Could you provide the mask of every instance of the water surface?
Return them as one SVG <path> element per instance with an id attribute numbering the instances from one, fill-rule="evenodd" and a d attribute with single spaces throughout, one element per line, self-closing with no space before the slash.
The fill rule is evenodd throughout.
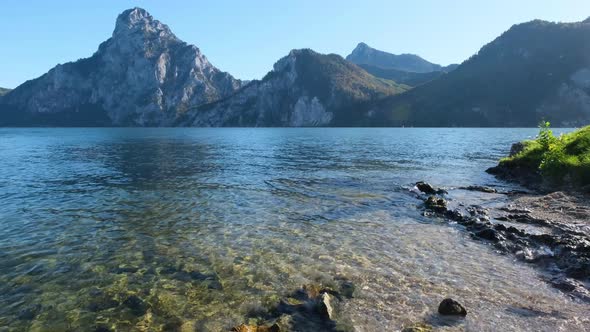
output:
<path id="1" fill-rule="evenodd" d="M 408 192 L 412 183 L 422 179 L 441 186 L 486 185 L 510 187 L 483 172 L 509 151 L 511 143 L 535 136 L 536 129 L 117 129 L 0 129 L 0 331 L 92 331 L 97 325 L 120 331 L 156 331 L 181 325 L 185 330 L 223 331 L 241 323 L 253 312 L 260 312 L 302 285 L 312 283 L 331 284 L 342 278 L 353 281 L 359 293 L 343 304 L 340 314 L 344 326 L 363 331 L 391 331 L 413 322 L 428 321 L 441 330 L 494 331 L 580 331 L 589 326 L 588 305 L 577 303 L 540 281 L 538 270 L 500 254 L 484 243 L 472 241 L 461 228 L 421 216 L 416 199 Z M 465 303 L 470 315 L 462 322 L 440 322 L 435 314 L 438 303 L 449 295 Z M 145 300 L 146 310 L 135 311 L 123 303 L 130 295 Z"/>

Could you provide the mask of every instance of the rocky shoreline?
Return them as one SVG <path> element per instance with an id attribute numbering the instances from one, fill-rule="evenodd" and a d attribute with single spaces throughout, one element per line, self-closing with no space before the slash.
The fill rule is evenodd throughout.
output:
<path id="1" fill-rule="evenodd" d="M 350 281 L 341 278 L 336 287 L 317 284 L 306 285 L 279 300 L 277 304 L 266 313 L 252 313 L 251 317 L 247 317 L 247 322 L 239 325 L 231 329 L 232 332 L 270 332 L 293 331 L 355 331 L 356 329 L 346 323 L 347 319 L 342 317 L 339 310 L 344 301 L 352 300 L 356 295 L 356 286 Z M 457 320 L 463 319 L 468 313 L 467 309 L 454 299 L 446 298 L 441 301 L 438 307 L 438 315 Z M 424 322 L 417 322 L 403 327 L 402 332 L 433 332 L 433 326 Z"/>
<path id="2" fill-rule="evenodd" d="M 442 219 L 465 228 L 475 240 L 488 242 L 501 254 L 512 255 L 517 259 L 528 264 L 533 264 L 541 270 L 543 279 L 556 288 L 582 301 L 590 302 L 590 201 L 581 194 L 560 192 L 544 194 L 521 192 L 501 192 L 494 188 L 477 186 L 457 188 L 437 188 L 423 182 L 418 182 L 411 191 L 423 202 L 420 206 L 425 216 Z M 506 202 L 496 205 L 469 205 L 454 199 L 454 193 L 461 190 L 476 191 L 483 195 L 507 195 Z"/>

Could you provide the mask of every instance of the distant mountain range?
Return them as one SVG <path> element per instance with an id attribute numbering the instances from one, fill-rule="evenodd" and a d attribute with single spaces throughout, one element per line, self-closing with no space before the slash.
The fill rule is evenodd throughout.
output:
<path id="1" fill-rule="evenodd" d="M 252 82 L 231 96 L 218 102 L 198 107 L 188 112 L 177 124 L 188 126 L 344 126 L 366 125 L 366 114 L 359 112 L 367 102 L 407 91 L 410 87 L 375 77 L 336 54 L 325 55 L 306 49 L 293 51 L 274 65 L 274 69 L 261 80 Z"/>
<path id="2" fill-rule="evenodd" d="M 364 64 L 357 65 L 374 76 L 385 79 L 392 80 L 398 83 L 407 85 L 411 87 L 415 87 L 431 81 L 440 77 L 446 73 L 442 71 L 436 71 L 421 73 L 404 71 L 395 69 L 387 69 L 380 67 Z"/>
<path id="3" fill-rule="evenodd" d="M 580 126 L 590 123 L 590 20 L 578 23 L 552 23 L 539 20 L 516 25 L 492 42 L 485 46 L 475 55 L 451 72 L 398 96 L 376 101 L 369 109 L 376 115 L 374 124 L 397 126 L 534 126 L 542 119 L 549 120 L 556 126 Z"/>
<path id="4" fill-rule="evenodd" d="M 390 69 L 407 72 L 418 73 L 427 73 L 441 71 L 450 71 L 456 68 L 458 65 L 452 65 L 445 67 L 430 62 L 414 54 L 405 54 L 397 55 L 389 53 L 372 48 L 361 41 L 357 46 L 345 59 L 358 65 L 366 65 L 386 69 Z"/>
<path id="5" fill-rule="evenodd" d="M 294 50 L 276 63 L 273 69 L 263 79 L 247 82 L 241 81 L 213 66 L 198 48 L 179 40 L 166 25 L 156 20 L 143 9 L 133 8 L 119 15 L 111 38 L 101 44 L 95 54 L 88 58 L 57 66 L 39 78 L 26 82 L 13 90 L 0 89 L 0 126 L 535 126 L 542 117 L 558 125 L 577 125 L 590 123 L 590 21 L 575 23 L 553 23 L 537 21 L 516 25 L 461 65 L 443 66 L 431 63 L 416 55 L 409 54 L 395 55 L 374 49 L 361 42 L 345 60 L 341 56 L 320 54 L 308 49 Z"/>

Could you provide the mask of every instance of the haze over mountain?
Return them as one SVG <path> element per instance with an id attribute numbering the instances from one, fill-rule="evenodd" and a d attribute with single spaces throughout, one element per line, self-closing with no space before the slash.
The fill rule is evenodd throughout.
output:
<path id="1" fill-rule="evenodd" d="M 192 106 L 214 101 L 229 95 L 242 86 L 240 81 L 213 66 L 196 46 L 186 44 L 177 38 L 166 25 L 156 20 L 144 9 L 134 8 L 119 14 L 112 37 L 100 45 L 98 51 L 89 58 L 57 66 L 44 75 L 21 85 L 2 98 L 3 109 L 0 124 L 71 125 L 100 125 L 155 126 L 170 125 L 180 113 Z"/>
<path id="2" fill-rule="evenodd" d="M 386 69 L 391 69 L 408 72 L 419 73 L 426 73 L 438 71 L 449 71 L 457 67 L 454 64 L 447 67 L 432 63 L 414 54 L 404 54 L 396 55 L 375 49 L 362 42 L 357 45 L 357 47 L 345 59 L 358 65 L 366 65 Z"/>
<path id="3" fill-rule="evenodd" d="M 355 65 L 334 54 L 326 55 L 320 54 L 308 49 L 292 51 L 274 65 L 274 69 L 261 80 L 252 82 L 231 97 L 213 104 L 202 106 L 188 112 L 186 118 L 181 121 L 181 125 L 196 126 L 345 126 L 363 125 L 367 120 L 367 114 L 363 113 L 361 105 L 369 101 L 406 91 L 409 87 L 390 81 L 376 78 Z"/>
<path id="4" fill-rule="evenodd" d="M 590 120 L 590 19 L 580 23 L 552 23 L 538 20 L 514 26 L 495 40 L 482 48 L 478 53 L 453 71 L 397 97 L 392 97 L 377 103 L 372 108 L 379 116 L 375 123 L 399 126 L 534 126 L 542 119 L 550 120 L 555 126 L 574 126 L 588 124 Z"/>
<path id="5" fill-rule="evenodd" d="M 11 91 L 11 89 L 3 88 L 0 87 L 0 96 L 4 95 Z"/>

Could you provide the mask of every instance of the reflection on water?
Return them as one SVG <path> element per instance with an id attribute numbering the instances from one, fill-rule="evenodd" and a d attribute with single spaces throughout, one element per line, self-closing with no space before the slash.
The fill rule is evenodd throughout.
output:
<path id="1" fill-rule="evenodd" d="M 442 330 L 494 331 L 503 330 L 582 330 L 588 326 L 588 305 L 576 303 L 541 282 L 532 268 L 497 254 L 484 244 L 473 242 L 458 229 L 421 217 L 412 196 L 407 194 L 407 185 L 420 179 L 446 186 L 481 184 L 503 185 L 482 171 L 509 150 L 510 143 L 535 135 L 535 130 L 521 129 L 0 129 L 0 149 L 0 330 L 65 331 L 91 331 L 99 325 L 114 330 L 227 330 L 275 304 L 280 297 L 307 283 L 334 284 L 340 277 L 353 281 L 359 293 L 341 307 L 344 325 L 362 331 L 394 330 L 413 322 L 427 321 Z M 434 313 L 439 300 L 450 295 L 464 303 L 471 313 L 460 323 L 440 321 Z M 529 312 L 553 313 L 535 316 Z"/>

